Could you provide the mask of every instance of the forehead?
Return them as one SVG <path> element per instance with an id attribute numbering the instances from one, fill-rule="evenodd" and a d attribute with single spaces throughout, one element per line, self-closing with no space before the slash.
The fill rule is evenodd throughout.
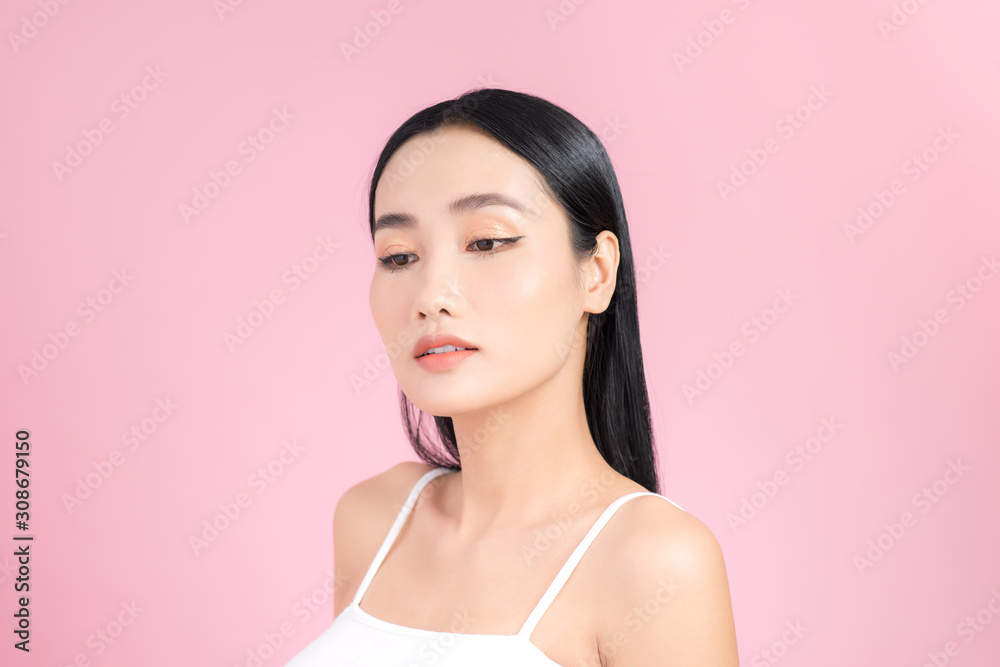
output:
<path id="1" fill-rule="evenodd" d="M 481 191 L 504 192 L 527 201 L 536 201 L 542 192 L 542 177 L 530 164 L 484 132 L 464 126 L 453 126 L 414 136 L 401 145 L 387 163 L 376 189 L 375 198 L 375 211 L 401 208 L 440 207 L 458 195 Z"/>

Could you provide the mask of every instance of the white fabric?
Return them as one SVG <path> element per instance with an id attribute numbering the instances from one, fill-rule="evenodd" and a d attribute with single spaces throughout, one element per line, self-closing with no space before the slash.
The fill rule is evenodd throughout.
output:
<path id="1" fill-rule="evenodd" d="M 457 627 L 455 632 L 440 632 L 396 625 L 372 616 L 360 608 L 359 603 L 413 508 L 423 487 L 434 478 L 454 470 L 442 467 L 427 472 L 414 486 L 370 566 L 353 600 L 337 617 L 329 628 L 287 663 L 285 667 L 414 667 L 428 665 L 439 667 L 507 667 L 514 665 L 526 667 L 550 667 L 557 664 L 529 640 L 535 627 L 574 569 L 593 540 L 618 508 L 632 498 L 645 495 L 656 495 L 681 508 L 670 499 L 650 492 L 633 492 L 617 499 L 607 507 L 565 563 L 518 633 L 514 635 L 491 635 L 462 633 Z"/>

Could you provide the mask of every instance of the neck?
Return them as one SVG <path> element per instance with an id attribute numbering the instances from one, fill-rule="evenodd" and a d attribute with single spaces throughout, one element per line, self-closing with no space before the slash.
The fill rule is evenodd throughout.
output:
<path id="1" fill-rule="evenodd" d="M 484 536 L 521 531 L 542 523 L 552 523 L 552 515 L 578 512 L 603 500 L 619 475 L 603 460 L 589 432 L 580 384 L 574 389 L 559 385 L 558 376 L 551 381 L 506 403 L 484 410 L 452 417 L 462 465 L 445 502 L 452 508 L 456 543 L 471 543 Z M 576 401 L 567 401 L 565 397 L 577 397 Z"/>

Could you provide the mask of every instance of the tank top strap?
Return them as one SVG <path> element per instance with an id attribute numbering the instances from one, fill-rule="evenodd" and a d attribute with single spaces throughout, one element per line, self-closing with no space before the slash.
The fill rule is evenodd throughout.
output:
<path id="1" fill-rule="evenodd" d="M 384 540 L 380 548 L 369 567 L 353 599 L 354 604 L 359 604 L 366 590 L 383 561 L 414 507 L 421 492 L 426 485 L 435 478 L 454 470 L 446 467 L 439 467 L 425 473 L 415 484 L 409 494 Z"/>
<path id="2" fill-rule="evenodd" d="M 525 622 L 518 634 L 529 639 L 535 627 L 574 570 L 592 542 L 618 509 L 626 502 L 636 497 L 648 495 L 658 496 L 667 500 L 679 508 L 680 506 L 666 498 L 655 493 L 647 491 L 640 491 L 627 494 L 618 498 L 609 505 L 597 520 L 564 564 L 538 603 Z"/>

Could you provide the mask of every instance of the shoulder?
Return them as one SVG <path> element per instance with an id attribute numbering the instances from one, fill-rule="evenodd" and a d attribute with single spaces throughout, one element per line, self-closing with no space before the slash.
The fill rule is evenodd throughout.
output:
<path id="1" fill-rule="evenodd" d="M 396 496 L 401 496 L 398 500 L 397 511 L 416 482 L 434 467 L 419 462 L 405 461 L 396 464 L 384 471 L 361 481 L 348 488 L 342 495 L 335 508 L 335 522 L 337 517 L 347 520 L 359 510 L 378 510 L 391 508 Z"/>
<path id="2" fill-rule="evenodd" d="M 354 484 L 344 492 L 335 507 L 333 519 L 333 544 L 336 585 L 334 593 L 335 603 L 335 616 L 346 606 L 353 597 L 398 513 L 416 482 L 434 467 L 419 462 L 407 461 L 398 463 L 384 471 Z"/>
<path id="3" fill-rule="evenodd" d="M 605 564 L 617 585 L 613 592 L 609 591 L 610 606 L 599 631 L 600 650 L 608 665 L 657 664 L 738 666 L 738 658 L 730 592 L 722 549 L 711 530 L 696 517 L 662 497 L 642 496 L 627 501 L 618 511 L 608 542 L 616 545 Z"/>

